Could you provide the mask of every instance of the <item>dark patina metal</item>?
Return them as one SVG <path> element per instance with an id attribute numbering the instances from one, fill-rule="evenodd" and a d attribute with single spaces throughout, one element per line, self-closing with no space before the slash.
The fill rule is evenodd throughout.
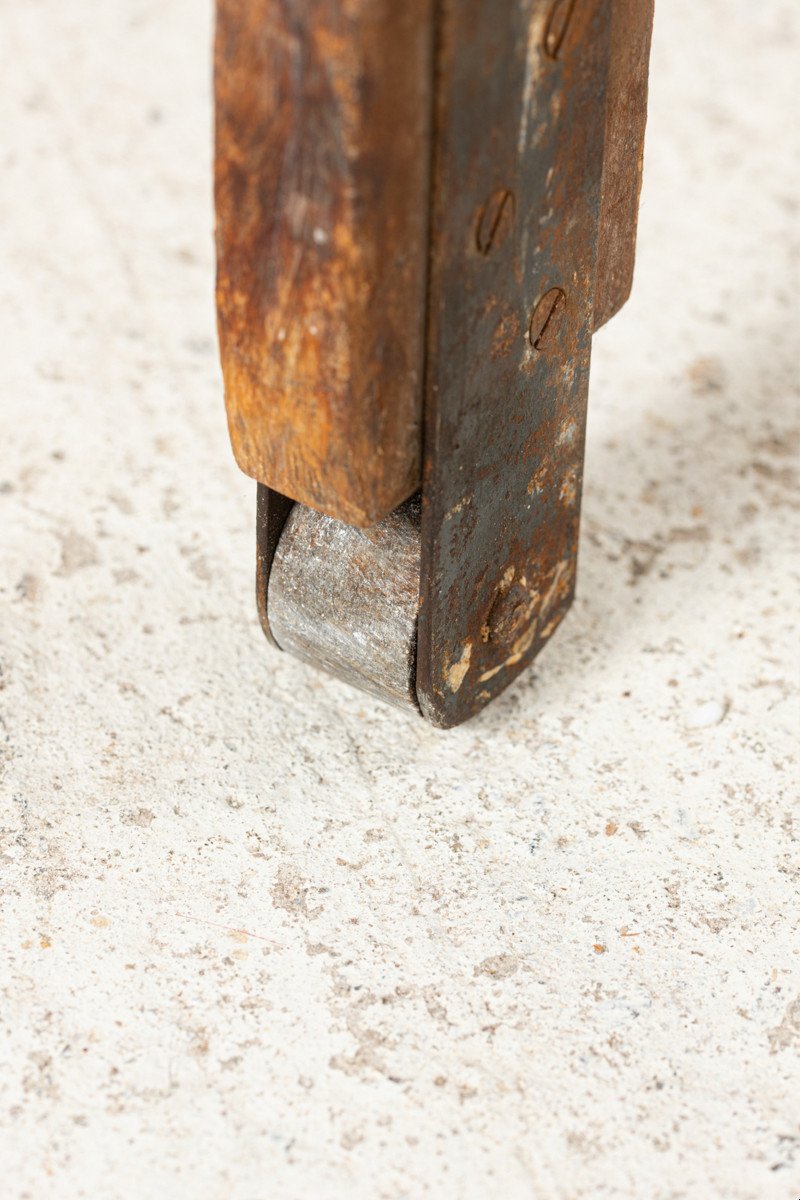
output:
<path id="1" fill-rule="evenodd" d="M 545 644 L 567 611 L 574 592 L 602 176 L 611 2 L 562 4 L 558 22 L 551 5 L 530 1 L 496 6 L 447 3 L 441 16 L 434 180 L 423 490 L 421 601 L 419 621 L 417 687 L 422 712 L 438 726 L 452 726 L 470 717 L 507 686 Z M 476 253 L 471 232 L 483 196 L 493 184 L 517 197 L 514 226 L 495 254 Z"/>

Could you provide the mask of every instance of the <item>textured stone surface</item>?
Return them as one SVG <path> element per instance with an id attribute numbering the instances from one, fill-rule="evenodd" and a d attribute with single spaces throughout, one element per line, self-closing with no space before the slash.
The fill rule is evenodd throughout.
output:
<path id="1" fill-rule="evenodd" d="M 2 961 L 0 965 L 0 1164 L 4 1197 L 202 1200 L 484 1200 L 640 1200 L 785 1200 L 800 1195 L 800 996 L 796 649 L 797 495 L 797 171 L 790 154 L 798 45 L 797 7 L 787 0 L 668 0 L 657 11 L 638 276 L 629 308 L 596 339 L 578 603 L 533 672 L 473 724 L 443 735 L 265 648 L 253 606 L 254 494 L 231 460 L 213 338 L 208 4 L 39 0 L 4 7 L 0 264 L 2 691 Z"/>

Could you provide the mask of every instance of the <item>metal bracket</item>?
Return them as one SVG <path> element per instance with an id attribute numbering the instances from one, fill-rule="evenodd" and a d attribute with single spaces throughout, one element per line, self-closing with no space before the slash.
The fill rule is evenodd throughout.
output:
<path id="1" fill-rule="evenodd" d="M 429 325 L 422 539 L 423 553 L 417 685 L 423 712 L 437 725 L 452 726 L 472 715 L 510 682 L 545 644 L 567 611 L 574 590 L 601 193 L 611 12 L 607 2 L 552 8 L 531 0 L 513 7 L 500 23 L 491 5 L 445 7 L 441 31 Z M 489 245 L 484 237 L 488 210 L 501 206 Z"/>

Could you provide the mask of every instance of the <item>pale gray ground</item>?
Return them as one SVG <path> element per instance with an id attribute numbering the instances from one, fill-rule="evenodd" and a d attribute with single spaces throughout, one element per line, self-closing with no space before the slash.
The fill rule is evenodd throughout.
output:
<path id="1" fill-rule="evenodd" d="M 3 744 L 0 1096 L 2 1198 L 133 1200 L 552 1200 L 795 1200 L 800 1193 L 800 815 L 797 808 L 796 516 L 798 328 L 797 5 L 789 0 L 661 0 L 657 20 L 638 281 L 630 308 L 596 339 L 579 602 L 534 671 L 473 725 L 444 736 L 266 649 L 253 605 L 253 486 L 234 469 L 223 418 L 212 305 L 208 0 L 6 0 L 2 5 L 0 266 Z"/>

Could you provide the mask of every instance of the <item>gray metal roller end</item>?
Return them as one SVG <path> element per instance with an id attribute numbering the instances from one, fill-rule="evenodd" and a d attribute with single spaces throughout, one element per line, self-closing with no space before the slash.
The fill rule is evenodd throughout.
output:
<path id="1" fill-rule="evenodd" d="M 416 644 L 420 572 L 420 498 L 413 497 L 371 528 L 356 528 L 297 503 L 288 517 L 276 551 L 269 580 L 268 603 L 271 632 L 279 647 L 300 659 L 397 706 L 418 712 L 416 693 Z"/>

